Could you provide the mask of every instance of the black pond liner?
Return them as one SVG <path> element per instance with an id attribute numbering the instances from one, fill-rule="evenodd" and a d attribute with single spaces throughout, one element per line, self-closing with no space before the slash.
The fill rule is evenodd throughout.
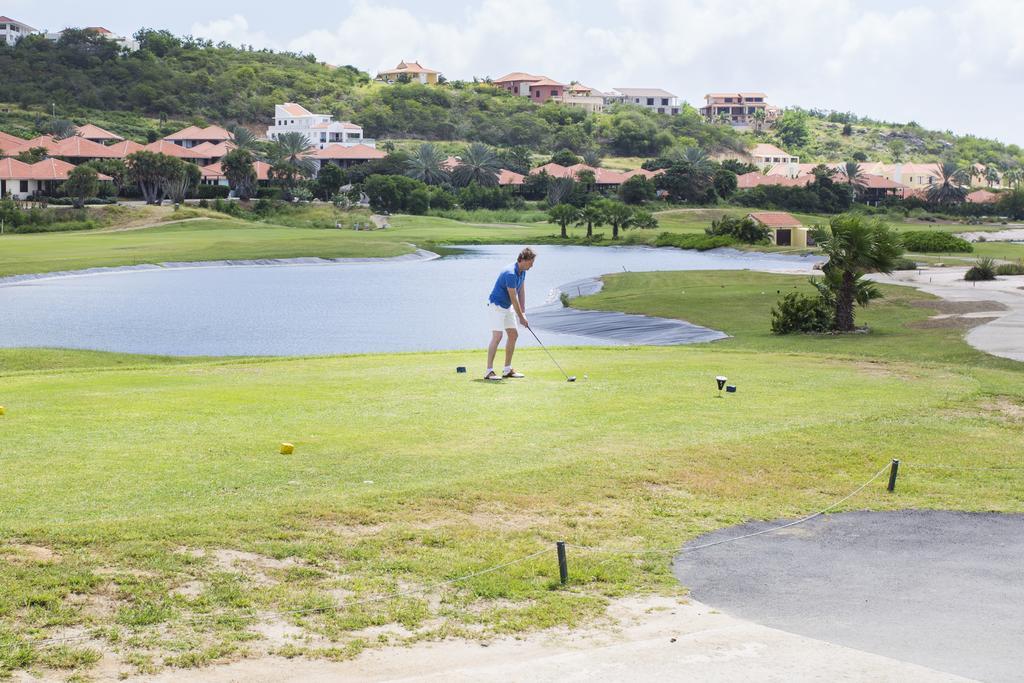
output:
<path id="1" fill-rule="evenodd" d="M 564 292 L 570 299 L 600 292 L 603 282 L 596 278 L 588 278 L 562 285 L 553 295 L 554 301 L 527 313 L 532 326 L 538 329 L 573 335 L 591 337 L 622 344 L 667 346 L 708 342 L 728 338 L 726 333 L 679 320 L 615 312 L 587 310 L 563 307 L 558 296 Z"/>

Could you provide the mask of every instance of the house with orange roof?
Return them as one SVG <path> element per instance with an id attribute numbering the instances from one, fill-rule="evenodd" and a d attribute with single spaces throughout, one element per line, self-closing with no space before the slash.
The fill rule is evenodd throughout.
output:
<path id="1" fill-rule="evenodd" d="M 318 165 L 317 173 L 324 164 L 333 164 L 342 168 L 346 168 L 361 163 L 372 160 L 385 158 L 388 153 L 366 145 L 352 145 L 330 144 L 323 148 L 314 150 L 309 155 Z"/>
<path id="2" fill-rule="evenodd" d="M 133 52 L 138 50 L 140 45 L 138 41 L 126 36 L 118 35 L 106 28 L 101 26 L 86 27 L 82 30 L 92 33 L 116 44 L 121 48 Z M 65 31 L 63 31 L 45 33 L 46 38 L 54 42 L 59 41 Z"/>
<path id="3" fill-rule="evenodd" d="M 163 138 L 163 140 L 168 141 L 185 148 L 191 148 L 207 142 L 216 144 L 232 140 L 233 136 L 230 132 L 219 126 L 213 125 L 203 128 L 192 125 L 185 128 Z"/>
<path id="4" fill-rule="evenodd" d="M 210 142 L 205 142 L 190 149 L 207 163 L 199 162 L 204 166 L 211 164 L 220 160 L 230 151 L 234 148 L 234 144 L 229 141 L 216 143 Z"/>
<path id="5" fill-rule="evenodd" d="M 779 164 L 799 164 L 799 157 L 791 155 L 778 147 L 767 143 L 758 143 L 750 152 L 752 163 L 762 168 Z"/>
<path id="6" fill-rule="evenodd" d="M 648 171 L 644 169 L 637 169 L 629 171 L 618 171 L 591 166 L 581 163 L 566 167 L 556 163 L 550 163 L 532 169 L 530 175 L 545 173 L 554 178 L 567 178 L 579 181 L 580 174 L 588 171 L 594 174 L 594 184 L 597 189 L 614 189 L 634 176 L 639 175 L 652 179 L 665 171 Z"/>
<path id="7" fill-rule="evenodd" d="M 422 84 L 436 85 L 438 82 L 438 77 L 442 74 L 438 71 L 421 66 L 418 61 L 409 62 L 402 60 L 395 68 L 379 72 L 376 79 L 389 83 L 399 82 L 406 79 L 410 82 L 418 82 Z"/>
<path id="8" fill-rule="evenodd" d="M 769 229 L 769 238 L 774 245 L 804 248 L 808 246 L 809 229 L 803 225 L 800 221 L 790 214 L 785 212 L 751 212 L 747 217 L 762 226 Z"/>
<path id="9" fill-rule="evenodd" d="M 513 72 L 491 82 L 492 84 L 515 95 L 529 98 L 534 103 L 541 104 L 552 99 L 561 100 L 566 90 L 566 85 L 545 76 L 541 76 L 520 72 Z"/>
<path id="10" fill-rule="evenodd" d="M 773 123 L 781 116 L 782 110 L 778 107 L 768 104 L 766 94 L 761 92 L 740 92 L 736 93 L 710 93 L 705 95 L 705 106 L 698 111 L 710 122 L 726 121 L 736 128 L 745 128 L 754 124 L 761 115 L 757 112 L 763 112 L 764 122 L 769 125 Z"/>
<path id="11" fill-rule="evenodd" d="M 34 164 L 26 164 L 15 159 L 5 158 L 0 160 L 0 196 L 9 196 L 14 199 L 25 200 L 37 195 L 52 195 L 57 193 L 61 184 L 67 179 L 76 166 L 58 159 L 46 159 Z M 98 173 L 98 178 L 103 181 L 110 181 L 111 177 Z"/>
<path id="12" fill-rule="evenodd" d="M 201 173 L 201 184 L 208 185 L 214 185 L 229 186 L 228 180 L 224 174 L 221 162 L 220 161 L 204 166 L 200 169 Z M 270 164 L 257 160 L 253 165 L 256 172 L 257 182 L 258 186 L 265 186 L 269 184 L 269 180 Z"/>
<path id="13" fill-rule="evenodd" d="M 178 158 L 189 162 L 198 163 L 203 160 L 202 156 L 194 152 L 192 148 L 183 146 L 169 140 L 165 139 L 145 145 L 144 150 L 152 152 L 159 153 Z"/>
<path id="14" fill-rule="evenodd" d="M 0 132 L 0 156 L 14 156 L 27 149 L 27 140 L 2 132 Z"/>
<path id="15" fill-rule="evenodd" d="M 979 189 L 966 195 L 965 200 L 966 202 L 974 204 L 994 204 L 999 198 L 999 194 L 983 189 Z"/>
<path id="16" fill-rule="evenodd" d="M 76 135 L 96 143 L 105 144 L 112 142 L 119 142 L 124 141 L 123 137 L 90 123 L 77 127 Z"/>
<path id="17" fill-rule="evenodd" d="M 313 113 L 297 103 L 286 103 L 279 105 L 275 105 L 274 124 L 267 129 L 267 139 L 275 140 L 281 135 L 291 132 L 299 132 L 306 137 L 311 147 L 323 149 L 329 145 L 341 145 L 345 146 L 360 145 L 375 148 L 375 140 L 364 137 L 363 128 L 355 123 L 344 121 L 334 121 L 332 115 Z"/>
<path id="18" fill-rule="evenodd" d="M 48 154 L 53 157 L 58 157 L 77 165 L 95 159 L 102 159 L 121 158 L 118 150 L 76 135 L 52 143 L 47 146 Z"/>
<path id="19" fill-rule="evenodd" d="M 39 32 L 38 30 L 24 23 L 5 16 L 0 16 L 0 41 L 9 46 L 13 46 L 24 36 Z"/>
<path id="20" fill-rule="evenodd" d="M 116 153 L 116 158 L 122 159 L 138 151 L 145 150 L 145 146 L 131 140 L 126 140 L 124 141 L 115 143 L 107 146 L 108 148 Z"/>

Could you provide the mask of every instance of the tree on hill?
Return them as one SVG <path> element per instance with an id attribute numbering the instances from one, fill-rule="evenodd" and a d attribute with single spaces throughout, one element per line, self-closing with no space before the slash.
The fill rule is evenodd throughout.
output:
<path id="1" fill-rule="evenodd" d="M 70 172 L 68 178 L 63 184 L 63 191 L 73 199 L 73 207 L 78 208 L 83 208 L 87 198 L 95 196 L 99 188 L 98 174 L 94 169 L 82 164 Z"/>
<path id="2" fill-rule="evenodd" d="M 247 149 L 239 147 L 230 151 L 222 158 L 221 163 L 222 172 L 227 180 L 230 188 L 241 201 L 249 201 L 256 193 L 258 180 L 256 171 L 254 167 L 254 158 L 251 152 Z"/>
<path id="3" fill-rule="evenodd" d="M 459 163 L 452 173 L 452 181 L 455 186 L 464 187 L 474 182 L 483 187 L 497 186 L 501 169 L 500 160 L 491 147 L 481 143 L 471 143 L 463 152 Z"/>
<path id="4" fill-rule="evenodd" d="M 807 144 L 810 134 L 807 121 L 807 116 L 804 112 L 794 109 L 787 109 L 775 124 L 775 133 L 784 146 L 791 148 L 800 148 Z"/>

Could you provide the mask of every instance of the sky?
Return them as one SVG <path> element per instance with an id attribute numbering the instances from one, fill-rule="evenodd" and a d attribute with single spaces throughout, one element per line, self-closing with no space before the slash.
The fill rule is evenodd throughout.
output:
<path id="1" fill-rule="evenodd" d="M 574 80 L 604 90 L 620 87 L 659 87 L 699 107 L 706 92 L 764 91 L 772 104 L 846 111 L 894 122 L 916 121 L 925 127 L 1024 143 L 1024 0 L 905 0 L 898 2 L 870 0 L 485 0 L 414 2 L 410 0 L 346 0 L 295 5 L 290 2 L 179 0 L 170 5 L 132 2 L 48 0 L 5 0 L 0 12 L 43 30 L 100 24 L 119 34 L 130 34 L 144 26 L 226 42 L 315 54 L 319 60 L 338 65 L 350 64 L 373 74 L 406 58 L 442 72 L 448 79 L 495 78 L 512 71 L 526 71 L 566 82 Z"/>

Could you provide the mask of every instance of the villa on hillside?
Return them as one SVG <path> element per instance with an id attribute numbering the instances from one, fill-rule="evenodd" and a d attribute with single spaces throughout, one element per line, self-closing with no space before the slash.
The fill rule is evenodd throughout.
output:
<path id="1" fill-rule="evenodd" d="M 754 147 L 750 153 L 753 163 L 763 169 L 766 166 L 773 166 L 781 164 L 799 164 L 799 157 L 791 155 L 783 150 L 773 145 L 764 143 L 760 143 Z"/>
<path id="2" fill-rule="evenodd" d="M 226 142 L 232 139 L 234 135 L 220 126 L 212 125 L 204 128 L 189 126 L 163 138 L 164 140 L 187 149 L 207 143 L 217 144 Z"/>
<path id="3" fill-rule="evenodd" d="M 267 129 L 267 139 L 275 140 L 284 133 L 299 132 L 306 137 L 311 147 L 323 149 L 329 145 L 363 145 L 375 149 L 375 140 L 364 138 L 362 126 L 346 121 L 334 121 L 333 116 L 325 114 L 315 114 L 295 102 L 275 105 L 274 124 Z"/>
<path id="4" fill-rule="evenodd" d="M 679 98 L 670 92 L 656 88 L 634 88 L 616 87 L 612 92 L 604 94 L 605 104 L 625 103 L 643 107 L 658 113 L 671 115 L 678 114 L 681 109 Z"/>
<path id="5" fill-rule="evenodd" d="M 544 76 L 538 76 L 522 72 L 514 72 L 492 81 L 493 85 L 506 90 L 512 94 L 528 98 L 533 102 L 540 104 L 552 99 L 560 100 L 565 93 L 566 85 Z"/>
<path id="6" fill-rule="evenodd" d="M 727 121 L 735 127 L 743 128 L 756 124 L 761 116 L 758 112 L 763 112 L 763 123 L 770 125 L 781 116 L 781 108 L 766 103 L 766 93 L 754 92 L 744 93 L 712 93 L 705 95 L 705 106 L 700 109 L 700 113 L 710 122 Z"/>
<path id="7" fill-rule="evenodd" d="M 24 23 L 5 16 L 0 16 L 0 40 L 9 46 L 13 46 L 24 36 L 39 32 L 38 30 Z"/>
<path id="8" fill-rule="evenodd" d="M 131 38 L 114 34 L 113 32 L 103 27 L 97 26 L 93 27 L 87 27 L 82 30 L 95 34 L 103 38 L 116 44 L 123 49 L 134 52 L 139 49 L 139 42 Z M 58 32 L 47 32 L 44 37 L 51 41 L 55 42 L 59 41 L 64 32 L 63 30 Z"/>
<path id="9" fill-rule="evenodd" d="M 440 72 L 435 70 L 426 68 L 420 65 L 418 61 L 411 62 L 407 62 L 403 60 L 393 69 L 382 71 L 377 75 L 377 79 L 389 83 L 400 82 L 403 78 L 407 78 L 411 82 L 418 82 L 422 84 L 433 85 L 437 85 Z"/>

